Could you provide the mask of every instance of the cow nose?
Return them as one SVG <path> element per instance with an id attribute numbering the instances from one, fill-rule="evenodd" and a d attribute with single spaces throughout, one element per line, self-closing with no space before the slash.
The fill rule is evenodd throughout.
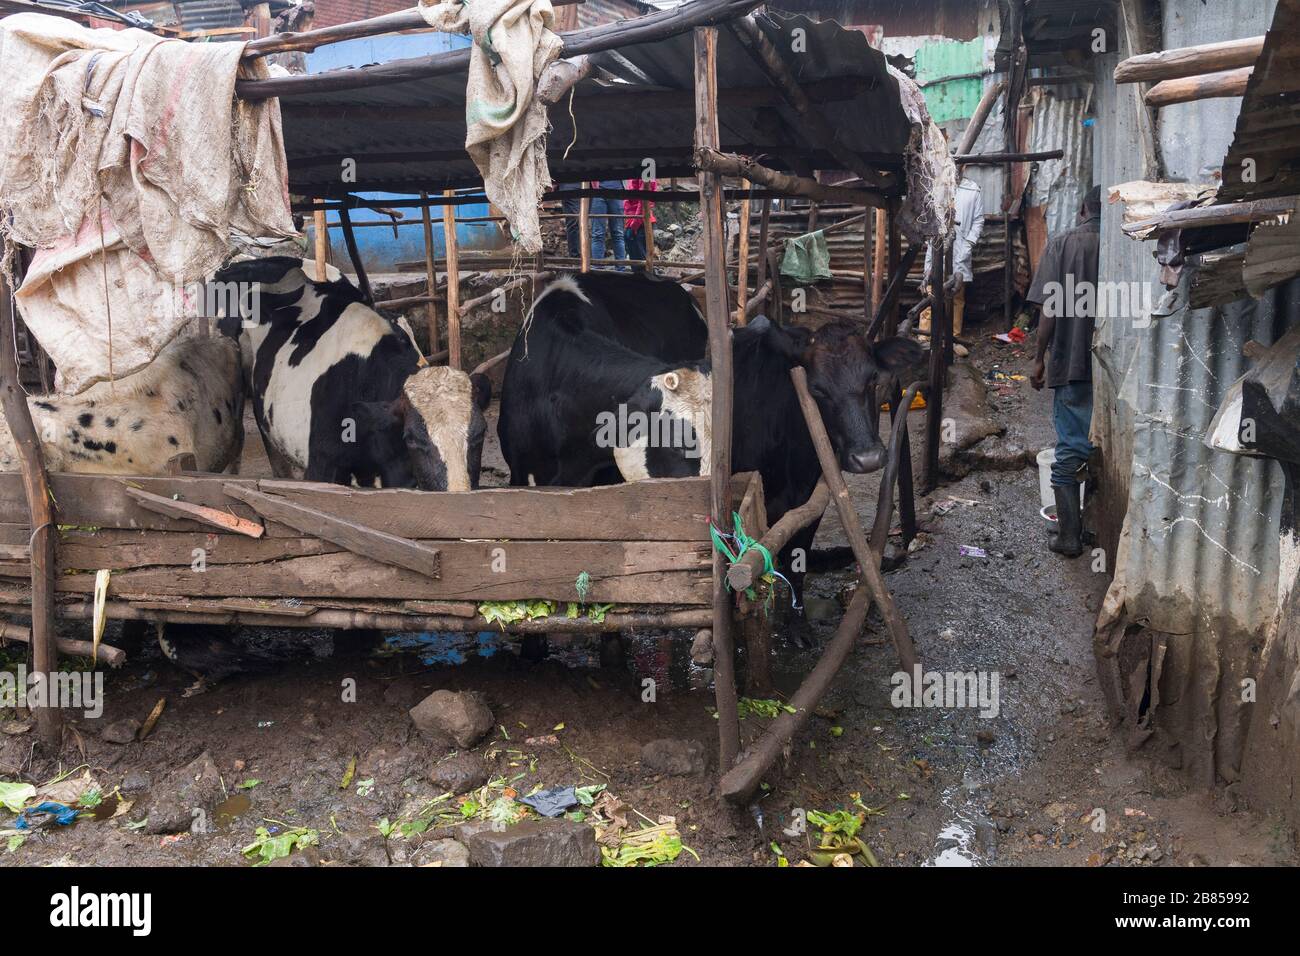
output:
<path id="1" fill-rule="evenodd" d="M 848 457 L 849 471 L 855 474 L 867 473 L 882 468 L 885 452 L 884 447 L 878 447 L 869 450 L 851 453 Z"/>

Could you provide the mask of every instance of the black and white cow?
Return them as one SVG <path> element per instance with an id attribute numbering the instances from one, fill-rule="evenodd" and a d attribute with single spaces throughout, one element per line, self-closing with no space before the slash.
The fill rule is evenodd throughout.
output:
<path id="1" fill-rule="evenodd" d="M 168 344 L 148 366 L 112 382 L 100 382 L 74 396 L 57 395 L 27 398 L 47 468 L 51 471 L 108 474 L 163 474 L 169 459 L 183 453 L 193 453 L 200 471 L 222 472 L 239 461 L 243 443 L 243 384 L 238 347 L 223 337 L 180 336 Z M 0 419 L 0 471 L 17 471 L 19 463 L 12 435 Z"/>
<path id="2" fill-rule="evenodd" d="M 485 378 L 442 367 L 421 367 L 421 357 L 407 329 L 371 309 L 359 290 L 334 270 L 324 283 L 308 278 L 312 264 L 292 257 L 269 257 L 236 262 L 213 277 L 228 294 L 221 298 L 240 302 L 220 323 L 223 334 L 239 337 L 249 371 L 255 416 L 276 476 L 340 483 L 457 491 L 476 487 L 490 386 Z"/>
<path id="3" fill-rule="evenodd" d="M 691 297 L 673 283 L 614 273 L 592 273 L 559 280 L 542 292 L 513 347 L 503 381 L 499 433 L 513 484 L 594 484 L 619 480 L 620 465 L 630 476 L 649 477 L 701 473 L 708 459 L 688 447 L 659 448 L 636 461 L 637 448 L 616 454 L 600 427 L 614 416 L 668 409 L 668 434 L 673 416 L 708 421 L 704 325 Z M 814 330 L 779 327 L 762 317 L 733 334 L 734 409 L 732 469 L 761 472 L 769 518 L 773 521 L 811 497 L 821 472 L 789 372 L 802 365 L 842 468 L 861 474 L 883 467 L 886 451 L 878 433 L 877 377 L 907 367 L 921 358 L 918 344 L 898 337 L 868 344 L 859 325 L 839 321 Z M 793 538 L 783 553 L 783 564 L 795 548 L 809 549 L 816 531 L 815 524 Z M 630 343 L 648 343 L 659 352 L 640 354 Z M 712 437 L 699 428 L 694 436 L 700 446 Z M 789 576 L 800 593 L 802 574 Z"/>

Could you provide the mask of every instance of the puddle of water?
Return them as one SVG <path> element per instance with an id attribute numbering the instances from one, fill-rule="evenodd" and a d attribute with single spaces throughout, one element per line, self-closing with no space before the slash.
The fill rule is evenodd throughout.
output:
<path id="1" fill-rule="evenodd" d="M 953 816 L 950 822 L 940 830 L 936 838 L 936 855 L 922 865 L 928 867 L 975 867 L 985 864 L 980 851 L 976 844 L 976 823 L 972 816 L 974 810 L 963 788 L 946 788 L 940 802 L 951 811 Z M 964 798 L 959 806 L 957 801 L 959 796 Z"/>
<path id="2" fill-rule="evenodd" d="M 251 799 L 246 793 L 234 793 L 216 806 L 213 817 L 214 825 L 219 828 L 223 828 L 227 826 L 240 816 L 251 808 Z"/>
<path id="3" fill-rule="evenodd" d="M 111 819 L 117 811 L 120 803 L 121 799 L 117 793 L 112 793 L 104 797 L 101 801 L 91 812 L 91 816 L 94 821 L 98 822 Z"/>

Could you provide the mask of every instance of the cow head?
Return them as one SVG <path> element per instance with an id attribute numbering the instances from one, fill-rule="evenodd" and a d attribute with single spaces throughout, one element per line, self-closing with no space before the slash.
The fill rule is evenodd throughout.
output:
<path id="1" fill-rule="evenodd" d="M 860 325 L 845 321 L 834 321 L 814 330 L 797 327 L 777 327 L 760 316 L 747 327 L 767 336 L 771 347 L 782 353 L 792 365 L 801 365 L 806 372 L 809 391 L 816 402 L 842 470 L 860 475 L 883 467 L 887 453 L 879 435 L 879 406 L 876 395 L 879 376 L 900 371 L 919 361 L 923 354 L 919 345 L 908 339 L 894 336 L 869 344 Z"/>
<path id="2" fill-rule="evenodd" d="M 385 486 L 412 487 L 430 491 L 465 491 L 478 487 L 483 439 L 486 432 L 485 411 L 491 399 L 491 383 L 481 374 L 470 375 L 444 366 L 425 367 L 408 379 L 401 394 L 394 401 L 357 403 L 353 410 L 358 426 L 358 439 L 368 460 L 386 463 L 381 477 Z"/>

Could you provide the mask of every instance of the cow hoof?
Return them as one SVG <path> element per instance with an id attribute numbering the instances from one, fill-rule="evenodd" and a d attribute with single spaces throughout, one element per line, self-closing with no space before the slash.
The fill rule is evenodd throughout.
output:
<path id="1" fill-rule="evenodd" d="M 817 643 L 815 634 L 812 625 L 804 614 L 791 612 L 787 617 L 783 635 L 793 644 L 800 649 L 806 650 L 815 647 Z"/>

